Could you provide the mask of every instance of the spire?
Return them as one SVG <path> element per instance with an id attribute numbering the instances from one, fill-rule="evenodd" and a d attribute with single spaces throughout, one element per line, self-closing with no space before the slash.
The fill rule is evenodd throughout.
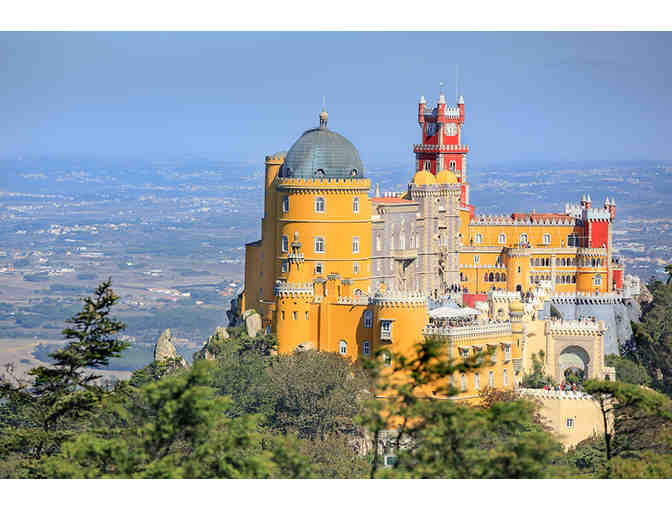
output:
<path id="1" fill-rule="evenodd" d="M 444 83 L 442 82 L 440 82 L 440 94 L 439 99 L 437 104 L 446 104 L 446 101 L 443 89 L 444 85 Z"/>
<path id="2" fill-rule="evenodd" d="M 586 195 L 584 194 L 582 194 L 581 198 L 581 202 L 585 202 L 586 200 Z"/>
<path id="3" fill-rule="evenodd" d="M 590 195 L 591 194 L 588 194 L 586 200 L 588 202 L 592 202 Z"/>
<path id="4" fill-rule="evenodd" d="M 458 100 L 458 104 L 463 105 L 464 103 L 464 99 L 462 95 L 460 95 Z"/>
<path id="5" fill-rule="evenodd" d="M 610 205 L 609 197 L 607 196 L 605 199 L 604 206 L 607 207 Z"/>

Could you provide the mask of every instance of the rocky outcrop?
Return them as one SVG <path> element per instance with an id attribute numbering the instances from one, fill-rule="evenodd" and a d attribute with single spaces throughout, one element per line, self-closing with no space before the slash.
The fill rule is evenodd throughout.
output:
<path id="1" fill-rule="evenodd" d="M 228 326 L 233 327 L 241 326 L 243 322 L 242 318 L 239 313 L 240 307 L 240 295 L 230 301 L 230 309 L 226 312 L 229 323 Z"/>
<path id="2" fill-rule="evenodd" d="M 176 360 L 181 366 L 187 366 L 186 362 L 182 356 L 178 354 L 176 349 L 171 340 L 172 336 L 170 329 L 166 329 L 160 336 L 154 348 L 154 361 L 161 362 Z"/>
<path id="3" fill-rule="evenodd" d="M 210 336 L 203 345 L 203 348 L 194 354 L 194 360 L 198 359 L 215 360 L 220 350 L 219 346 L 223 341 L 228 340 L 230 336 L 226 328 L 222 327 L 217 327 L 214 334 Z"/>
<path id="4" fill-rule="evenodd" d="M 260 315 L 254 310 L 247 310 L 243 315 L 248 336 L 255 337 L 262 328 L 262 320 Z"/>

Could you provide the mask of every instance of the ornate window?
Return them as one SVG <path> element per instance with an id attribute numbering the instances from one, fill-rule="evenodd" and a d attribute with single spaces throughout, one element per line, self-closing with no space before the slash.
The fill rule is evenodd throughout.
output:
<path id="1" fill-rule="evenodd" d="M 353 213 L 359 213 L 360 207 L 360 201 L 359 197 L 354 197 L 353 200 Z"/>
<path id="2" fill-rule="evenodd" d="M 506 234 L 502 233 L 501 232 L 498 236 L 498 243 L 501 244 L 505 244 L 506 242 Z"/>
<path id="3" fill-rule="evenodd" d="M 347 342 L 344 340 L 340 340 L 339 343 L 339 353 L 342 355 L 346 355 L 347 353 Z"/>
<path id="4" fill-rule="evenodd" d="M 281 241 L 281 251 L 284 252 L 288 252 L 288 237 L 283 235 Z"/>
<path id="5" fill-rule="evenodd" d="M 314 252 L 317 253 L 324 253 L 325 251 L 325 239 L 322 237 L 315 237 L 314 242 Z"/>
<path id="6" fill-rule="evenodd" d="M 364 327 L 367 328 L 372 328 L 373 326 L 373 313 L 369 310 L 368 310 L 364 312 Z"/>
<path id="7" fill-rule="evenodd" d="M 323 197 L 315 197 L 314 204 L 314 206 L 315 212 L 320 213 L 324 213 L 325 211 L 325 198 Z"/>

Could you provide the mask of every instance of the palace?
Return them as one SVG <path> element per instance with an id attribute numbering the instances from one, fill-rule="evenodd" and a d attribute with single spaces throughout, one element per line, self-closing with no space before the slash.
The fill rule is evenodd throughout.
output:
<path id="1" fill-rule="evenodd" d="M 306 131 L 288 151 L 266 156 L 264 208 L 260 240 L 245 245 L 245 286 L 236 303 L 241 317 L 259 314 L 263 328 L 277 335 L 280 352 L 308 349 L 336 352 L 355 360 L 379 349 L 406 354 L 428 334 L 444 339 L 450 356 L 465 356 L 484 349 L 490 353 L 492 363 L 481 372 L 458 376 L 454 383 L 463 390 L 459 398 L 473 399 L 486 386 L 515 388 L 530 365 L 531 354 L 544 350 L 547 373 L 561 381 L 566 369 L 580 369 L 589 377 L 605 378 L 611 370 L 603 365 L 604 352 L 614 352 L 618 339 L 629 332 L 621 330 L 628 304 L 637 292 L 638 280 L 624 276 L 624 268 L 612 254 L 612 225 L 617 210 L 613 199 L 606 198 L 602 207 L 594 207 L 590 195 L 583 195 L 579 204 L 566 204 L 564 212 L 477 215 L 470 199 L 467 166 L 469 147 L 461 140 L 466 108 L 461 96 L 452 108 L 442 93 L 433 108 L 422 97 L 417 108 L 421 143 L 412 146 L 416 161 L 413 177 L 405 193 L 374 193 L 357 150 L 345 137 L 329 129 L 327 111 L 319 114 L 319 127 Z"/>

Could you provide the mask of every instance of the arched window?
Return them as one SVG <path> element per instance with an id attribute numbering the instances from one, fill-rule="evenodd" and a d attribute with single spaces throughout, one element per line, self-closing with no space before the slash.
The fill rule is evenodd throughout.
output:
<path id="1" fill-rule="evenodd" d="M 357 254 L 359 253 L 360 245 L 360 238 L 357 236 L 353 237 L 352 238 L 352 252 L 353 254 Z"/>
<path id="2" fill-rule="evenodd" d="M 489 277 L 488 280 L 489 282 L 493 282 L 494 280 L 494 275 L 493 273 L 489 273 Z"/>
<path id="3" fill-rule="evenodd" d="M 572 275 L 571 282 L 572 283 L 574 283 L 575 285 L 576 281 L 576 275 Z"/>
<path id="4" fill-rule="evenodd" d="M 523 244 L 527 244 L 528 242 L 528 235 L 525 233 L 524 233 L 520 235 L 520 243 Z"/>
<path id="5" fill-rule="evenodd" d="M 450 161 L 449 166 L 450 170 L 454 172 L 456 169 L 456 162 L 454 161 Z"/>
<path id="6" fill-rule="evenodd" d="M 382 247 L 381 238 L 380 234 L 376 234 L 376 249 L 377 251 L 381 251 Z"/>
<path id="7" fill-rule="evenodd" d="M 370 354 L 370 345 L 368 341 L 364 341 L 366 342 L 363 342 L 362 349 L 363 354 L 367 356 Z"/>
<path id="8" fill-rule="evenodd" d="M 498 272 L 495 276 L 495 280 L 496 282 L 500 282 L 501 280 L 501 274 L 499 273 Z"/>
<path id="9" fill-rule="evenodd" d="M 322 237 L 315 237 L 314 242 L 314 252 L 317 253 L 324 253 L 325 251 L 325 239 Z"/>
<path id="10" fill-rule="evenodd" d="M 367 328 L 372 328 L 373 326 L 373 315 L 372 311 L 368 310 L 364 312 L 364 327 Z"/>
<path id="11" fill-rule="evenodd" d="M 504 282 L 506 282 L 506 274 L 504 273 L 502 273 L 501 277 L 501 281 Z"/>
<path id="12" fill-rule="evenodd" d="M 550 233 L 544 233 L 543 235 L 543 239 L 542 243 L 546 245 L 551 244 L 551 237 Z"/>
<path id="13" fill-rule="evenodd" d="M 424 170 L 428 170 L 427 171 L 431 170 L 431 161 L 429 160 L 425 160 L 424 163 Z"/>
<path id="14" fill-rule="evenodd" d="M 353 200 L 353 213 L 359 213 L 360 205 L 360 201 L 359 197 L 354 197 Z"/>
<path id="15" fill-rule="evenodd" d="M 400 236 L 400 247 L 399 245 L 400 250 L 405 250 L 406 246 L 406 239 L 403 233 L 401 233 Z"/>
<path id="16" fill-rule="evenodd" d="M 498 243 L 501 244 L 505 244 L 506 242 L 506 234 L 502 233 L 501 232 L 498 236 Z"/>
<path id="17" fill-rule="evenodd" d="M 325 211 L 325 198 L 323 197 L 315 197 L 314 204 L 314 205 L 315 212 L 322 213 L 326 212 Z"/>
<path id="18" fill-rule="evenodd" d="M 342 355 L 346 355 L 347 353 L 347 342 L 344 340 L 340 340 L 339 345 L 339 353 Z"/>

